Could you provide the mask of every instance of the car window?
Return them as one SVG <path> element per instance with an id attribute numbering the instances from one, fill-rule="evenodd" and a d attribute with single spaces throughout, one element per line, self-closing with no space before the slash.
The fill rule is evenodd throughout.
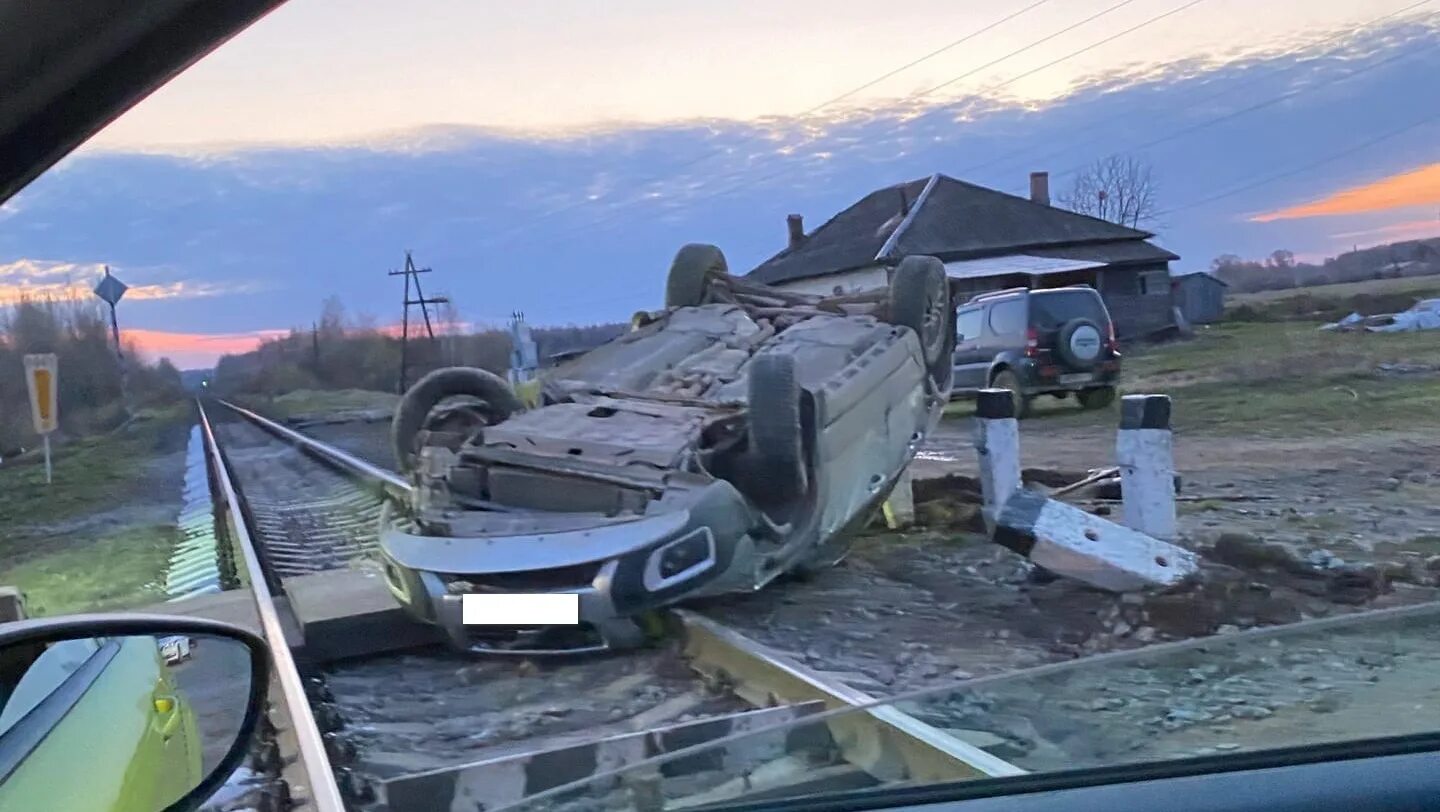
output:
<path id="1" fill-rule="evenodd" d="M 996 303 L 991 306 L 989 314 L 989 323 L 991 331 L 1000 336 L 1009 336 L 1023 333 L 1026 327 L 1026 302 L 1024 298 L 1017 298 Z"/>
<path id="2" fill-rule="evenodd" d="M 977 309 L 962 310 L 958 313 L 956 326 L 957 336 L 962 339 L 972 340 L 980 336 L 983 320 L 983 309 Z"/>
<path id="3" fill-rule="evenodd" d="M 1102 326 L 1109 322 L 1106 310 L 1098 294 L 1089 290 L 1063 291 L 1062 290 L 1036 292 L 1031 295 L 1031 315 L 1035 327 L 1044 330 L 1053 330 L 1076 318 L 1088 319 Z"/>
<path id="4" fill-rule="evenodd" d="M 0 711 L 0 734 L 5 731 L 48 696 L 97 651 L 101 642 L 98 638 L 63 641 L 51 644 L 20 673 L 17 681 Z"/>

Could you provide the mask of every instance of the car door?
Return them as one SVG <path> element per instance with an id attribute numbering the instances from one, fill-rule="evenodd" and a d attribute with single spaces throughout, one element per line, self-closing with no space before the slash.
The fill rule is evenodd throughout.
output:
<path id="1" fill-rule="evenodd" d="M 984 386 L 991 357 L 984 352 L 984 336 L 985 306 L 978 305 L 970 307 L 963 307 L 957 312 L 956 327 L 957 333 L 953 364 L 954 372 L 953 389 L 959 391 L 976 390 Z"/>

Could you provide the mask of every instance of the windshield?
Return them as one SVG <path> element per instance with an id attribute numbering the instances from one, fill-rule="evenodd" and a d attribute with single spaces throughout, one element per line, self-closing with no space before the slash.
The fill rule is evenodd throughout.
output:
<path id="1" fill-rule="evenodd" d="M 660 810 L 863 793 L 896 803 L 916 788 L 1142 764 L 1221 771 L 1258 752 L 1430 730 L 1439 682 L 1424 669 L 1440 652 L 1425 626 L 1440 598 L 1440 112 L 1440 2 L 1414 0 L 1258 3 L 1235 0 L 1000 0 L 990 3 L 659 3 L 324 0 L 136 0 L 133 15 L 74 0 L 95 15 L 0 10 L 0 162 L 0 191 L 36 179 L 0 202 L 0 618 L 159 611 L 259 626 L 264 606 L 283 619 L 276 680 L 312 710 L 262 725 L 215 807 L 271 807 L 294 778 L 274 731 L 297 729 L 307 797 L 342 796 L 352 810 L 543 807 Z M 52 649 L 34 685 L 3 678 L 27 652 L 0 656 L 0 734 L 80 662 Z M 205 658 L 203 638 L 157 634 L 156 657 L 181 674 Z"/>

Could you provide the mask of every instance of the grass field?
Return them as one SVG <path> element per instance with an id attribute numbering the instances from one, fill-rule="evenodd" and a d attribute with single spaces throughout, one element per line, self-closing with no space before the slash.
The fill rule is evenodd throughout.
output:
<path id="1" fill-rule="evenodd" d="M 1194 340 L 1147 347 L 1126 355 L 1123 393 L 1161 393 L 1173 396 L 1177 430 L 1279 436 L 1348 431 L 1402 430 L 1440 422 L 1440 334 L 1423 332 L 1403 334 L 1343 334 L 1319 332 L 1315 322 L 1225 323 L 1202 330 Z M 1044 396 L 1035 402 L 1035 419 L 1078 423 L 1114 423 L 1115 411 L 1081 412 L 1073 399 L 1058 400 Z M 1409 374 L 1388 374 L 1380 370 L 1380 364 L 1401 364 L 1430 369 Z M 951 414 L 970 414 L 970 406 L 955 404 Z"/>
<path id="2" fill-rule="evenodd" d="M 1353 312 L 1368 315 L 1397 312 L 1409 308 L 1417 299 L 1440 297 L 1440 275 L 1408 278 L 1377 280 L 1302 288 L 1231 295 L 1227 297 L 1227 320 L 1260 321 L 1294 320 L 1307 321 L 1335 321 Z"/>
<path id="3" fill-rule="evenodd" d="M 33 458 L 0 466 L 0 584 L 17 586 L 26 594 L 31 614 L 40 615 L 131 607 L 155 601 L 178 532 L 172 523 L 180 498 L 185 433 L 190 413 L 188 405 L 150 413 L 114 434 L 59 443 L 54 448 L 53 484 L 46 485 L 41 461 Z M 178 454 L 181 461 L 174 467 L 157 463 Z"/>
<path id="4" fill-rule="evenodd" d="M 261 410 L 267 416 L 278 419 L 289 419 L 321 415 L 334 416 L 349 412 L 393 411 L 399 399 L 394 393 L 367 390 L 349 389 L 345 390 L 297 390 L 271 398 L 248 396 L 236 399 Z"/>

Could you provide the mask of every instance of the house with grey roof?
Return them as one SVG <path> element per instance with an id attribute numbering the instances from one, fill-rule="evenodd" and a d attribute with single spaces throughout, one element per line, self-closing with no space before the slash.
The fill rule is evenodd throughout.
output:
<path id="1" fill-rule="evenodd" d="M 1108 304 L 1121 338 L 1151 335 L 1175 324 L 1169 264 L 1180 257 L 1149 242 L 1155 234 L 1050 206 L 1047 172 L 1031 174 L 1031 196 L 1027 199 L 937 174 L 873 191 L 807 235 L 800 214 L 788 217 L 789 245 L 747 273 L 748 278 L 782 288 L 825 294 L 851 292 L 885 286 L 898 262 L 907 255 L 931 255 L 943 260 L 958 300 L 984 291 L 1014 287 L 1044 288 L 1083 284 L 1096 288 Z"/>

